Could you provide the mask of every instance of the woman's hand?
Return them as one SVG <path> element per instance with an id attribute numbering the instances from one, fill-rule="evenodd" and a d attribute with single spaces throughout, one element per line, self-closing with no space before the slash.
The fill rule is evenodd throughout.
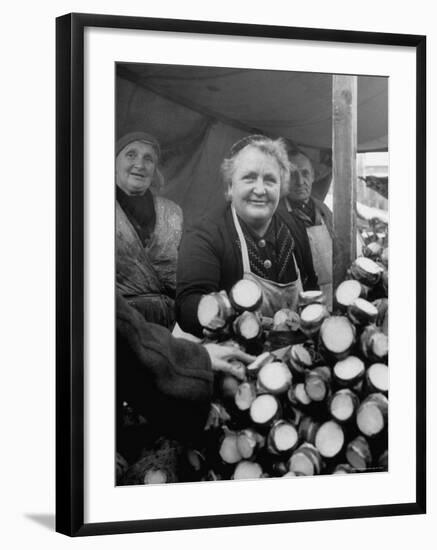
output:
<path id="1" fill-rule="evenodd" d="M 218 371 L 233 375 L 234 376 L 239 379 L 244 379 L 245 376 L 240 367 L 242 363 L 247 364 L 253 362 L 256 358 L 253 356 L 248 354 L 233 346 L 220 345 L 210 343 L 212 344 L 205 344 L 204 347 L 209 354 L 213 371 L 218 372 Z M 234 360 L 236 364 L 232 364 Z"/>

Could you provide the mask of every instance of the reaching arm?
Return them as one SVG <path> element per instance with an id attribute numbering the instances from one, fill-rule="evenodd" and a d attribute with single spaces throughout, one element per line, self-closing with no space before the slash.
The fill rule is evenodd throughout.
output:
<path id="1" fill-rule="evenodd" d="M 203 427 L 207 417 L 213 389 L 213 373 L 208 352 L 200 345 L 181 339 L 174 338 L 166 328 L 145 321 L 143 317 L 122 298 L 117 295 L 117 398 L 120 403 L 124 399 L 148 419 L 160 433 L 182 437 L 199 432 Z"/>
<path id="2" fill-rule="evenodd" d="M 232 363 L 234 359 L 247 363 L 252 362 L 255 358 L 234 347 L 211 344 L 203 346 L 186 340 L 173 337 L 166 328 L 148 322 L 118 294 L 117 297 L 117 397 L 119 401 L 126 400 L 153 422 L 156 429 L 162 433 L 173 435 L 181 439 L 197 434 L 203 429 L 208 415 L 213 389 L 213 373 L 219 371 L 241 376 Z"/>

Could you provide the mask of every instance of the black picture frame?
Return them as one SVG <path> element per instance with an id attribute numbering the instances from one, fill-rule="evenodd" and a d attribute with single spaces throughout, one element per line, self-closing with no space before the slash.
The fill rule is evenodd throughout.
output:
<path id="1" fill-rule="evenodd" d="M 426 161 L 426 40 L 424 36 L 272 26 L 88 14 L 69 14 L 56 19 L 56 153 L 57 207 L 56 266 L 57 271 L 56 306 L 56 337 L 57 341 L 56 364 L 56 530 L 70 536 L 77 536 L 280 523 L 417 514 L 426 513 L 426 376 L 424 366 L 426 362 Z M 370 506 L 187 517 L 99 523 L 84 523 L 84 516 L 84 241 L 84 31 L 85 27 L 149 30 L 234 36 L 309 40 L 316 41 L 401 46 L 415 49 L 417 65 L 416 84 L 416 160 L 417 233 L 416 286 L 416 382 L 416 497 L 414 502 Z"/>

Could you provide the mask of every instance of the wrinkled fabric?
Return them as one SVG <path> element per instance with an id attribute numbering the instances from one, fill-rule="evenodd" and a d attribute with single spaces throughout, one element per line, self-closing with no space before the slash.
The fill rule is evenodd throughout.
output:
<path id="1" fill-rule="evenodd" d="M 155 228 L 147 244 L 143 246 L 141 239 L 118 202 L 116 204 L 116 282 L 117 288 L 124 297 L 145 316 L 146 320 L 167 326 L 171 326 L 174 319 L 174 297 L 176 286 L 177 253 L 182 231 L 182 213 L 180 207 L 168 199 L 153 196 L 156 218 Z"/>
<path id="2" fill-rule="evenodd" d="M 116 188 L 116 200 L 127 216 L 132 225 L 139 236 L 143 246 L 146 246 L 155 228 L 156 220 L 155 210 L 153 197 L 149 188 L 143 196 L 133 196 L 126 194 L 118 185 Z"/>
<path id="3" fill-rule="evenodd" d="M 220 164 L 236 141 L 250 134 L 261 132 L 272 137 L 284 137 L 291 140 L 310 157 L 316 172 L 316 180 L 313 185 L 313 194 L 323 201 L 331 184 L 332 112 L 332 76 L 328 74 L 278 71 L 250 70 L 179 65 L 129 64 L 118 63 L 116 83 L 116 118 L 117 138 L 140 128 L 146 128 L 160 142 L 162 153 L 160 164 L 165 180 L 165 186 L 161 193 L 182 207 L 186 224 L 196 223 L 211 208 L 224 203 L 224 190 L 220 178 Z M 383 77 L 358 76 L 358 151 L 387 150 L 388 79 Z"/>
<path id="4" fill-rule="evenodd" d="M 116 381 L 118 410 L 117 449 L 125 458 L 133 458 L 143 445 L 154 450 L 154 442 L 161 436 L 175 438 L 180 442 L 195 439 L 202 434 L 209 412 L 213 391 L 213 372 L 208 352 L 203 346 L 182 339 L 174 338 L 166 328 L 147 322 L 117 291 L 116 300 L 116 336 Z M 126 401 L 140 415 L 147 421 L 137 428 L 123 429 L 121 404 Z M 138 448 L 138 441 L 130 441 L 129 432 L 141 434 L 142 443 Z"/>

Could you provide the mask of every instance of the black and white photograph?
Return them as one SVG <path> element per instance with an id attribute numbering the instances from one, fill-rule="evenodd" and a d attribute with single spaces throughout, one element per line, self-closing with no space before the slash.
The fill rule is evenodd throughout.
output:
<path id="1" fill-rule="evenodd" d="M 383 75 L 340 74 L 202 66 L 119 62 L 115 64 L 114 204 L 115 208 L 116 383 L 114 480 L 116 486 L 249 480 L 334 474 L 363 475 L 389 472 L 389 243 L 389 79 Z"/>
<path id="2" fill-rule="evenodd" d="M 419 0 L 407 9 L 393 0 L 355 4 L 345 0 L 301 2 L 215 2 L 61 0 L 55 3 L 5 3 L 3 8 L 2 169 L 2 398 L 2 547 L 9 549 L 79 550 L 150 549 L 266 550 L 276 544 L 306 550 L 376 550 L 381 546 L 406 550 L 437 537 L 437 478 L 428 466 L 436 461 L 437 433 L 429 419 L 436 418 L 437 347 L 433 345 L 433 304 L 437 302 L 437 255 L 432 252 L 437 223 L 432 207 L 437 203 L 437 167 L 426 155 L 437 148 L 434 99 L 437 93 L 437 32 L 431 2 Z"/>

